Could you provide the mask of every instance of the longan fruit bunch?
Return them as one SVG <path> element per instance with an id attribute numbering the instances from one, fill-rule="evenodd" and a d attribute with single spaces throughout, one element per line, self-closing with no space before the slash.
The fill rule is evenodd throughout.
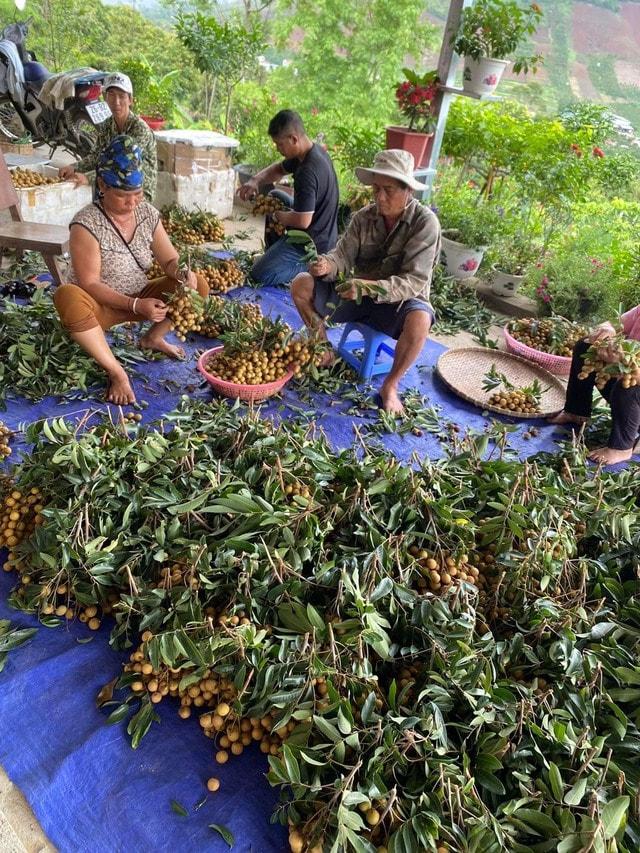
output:
<path id="1" fill-rule="evenodd" d="M 238 264 L 234 259 L 215 259 L 211 262 L 198 270 L 206 277 L 211 292 L 218 293 L 225 293 L 233 288 L 241 286 L 244 283 L 245 275 Z"/>
<path id="2" fill-rule="evenodd" d="M 164 272 L 156 260 L 154 259 L 149 269 L 146 274 L 148 280 L 150 281 L 164 276 L 166 274 Z"/>
<path id="3" fill-rule="evenodd" d="M 541 412 L 538 400 L 530 393 L 524 389 L 515 389 L 505 390 L 503 389 L 492 394 L 489 398 L 488 403 L 502 409 L 506 412 L 512 412 L 520 414 L 533 414 Z"/>
<path id="4" fill-rule="evenodd" d="M 297 483 L 290 483 L 285 485 L 285 493 L 288 503 L 295 504 L 295 498 L 300 497 L 304 499 L 309 500 L 312 496 L 311 492 L 308 486 Z"/>
<path id="5" fill-rule="evenodd" d="M 27 168 L 18 167 L 11 171 L 11 176 L 14 186 L 19 189 L 27 188 L 60 183 L 65 179 L 57 177 L 47 177 Z"/>
<path id="6" fill-rule="evenodd" d="M 261 215 L 270 214 L 276 211 L 284 209 L 284 205 L 280 199 L 270 195 L 258 194 L 255 199 L 252 211 L 253 215 Z"/>
<path id="7" fill-rule="evenodd" d="M 189 331 L 200 331 L 200 325 L 203 314 L 203 301 L 198 292 L 187 287 L 183 287 L 174 293 L 168 303 L 167 317 L 171 320 L 171 330 L 175 330 L 179 340 L 184 342 Z"/>
<path id="8" fill-rule="evenodd" d="M 627 389 L 635 386 L 639 383 L 635 376 L 640 374 L 640 343 L 625 338 L 623 334 L 617 334 L 616 336 L 604 339 L 593 344 L 585 353 L 583 367 L 578 375 L 580 379 L 586 379 L 590 373 L 595 372 L 595 384 L 598 390 L 602 390 L 610 379 L 619 379 L 623 388 Z M 611 352 L 616 354 L 616 362 L 609 361 Z"/>
<path id="9" fill-rule="evenodd" d="M 96 631 L 100 628 L 106 608 L 100 609 L 97 604 L 81 604 L 73 599 L 73 591 L 70 585 L 64 581 L 56 585 L 51 582 L 44 586 L 41 593 L 43 600 L 39 608 L 39 615 L 44 616 L 53 616 L 70 621 L 77 618 L 91 630 Z M 21 579 L 24 585 L 28 585 L 28 579 L 23 575 Z"/>
<path id="10" fill-rule="evenodd" d="M 276 211 L 285 209 L 281 199 L 268 195 L 260 194 L 256 197 L 252 211 L 253 215 L 267 215 L 266 232 L 273 232 L 281 237 L 285 232 L 286 228 L 283 223 L 273 221 L 271 215 Z"/>
<path id="11" fill-rule="evenodd" d="M 0 457 L 8 457 L 11 453 L 11 449 L 9 445 L 9 440 L 12 433 L 10 429 L 0 420 Z"/>
<path id="12" fill-rule="evenodd" d="M 436 554 L 415 544 L 409 548 L 409 555 L 417 562 L 421 576 L 417 578 L 417 585 L 420 590 L 442 593 L 455 584 L 464 581 L 477 586 L 481 570 L 470 559 L 469 555 L 465 553 L 455 557 L 449 551 L 443 551 Z"/>
<path id="13" fill-rule="evenodd" d="M 185 208 L 179 205 L 173 205 L 162 210 L 161 218 L 168 235 L 176 242 L 189 245 L 198 245 L 204 243 L 205 239 L 199 227 L 193 221 L 192 214 Z"/>
<path id="14" fill-rule="evenodd" d="M 223 223 L 215 214 L 200 210 L 190 211 L 179 205 L 173 205 L 162 210 L 162 220 L 167 232 L 175 241 L 190 245 L 197 245 L 207 242 L 219 242 L 223 240 L 225 235 Z"/>
<path id="15" fill-rule="evenodd" d="M 164 566 L 160 569 L 160 577 L 156 584 L 150 583 L 151 588 L 170 589 L 176 586 L 183 586 L 195 591 L 199 588 L 199 582 L 193 567 L 181 562 L 175 562 L 170 565 Z"/>
<path id="16" fill-rule="evenodd" d="M 257 303 L 232 301 L 213 294 L 205 300 L 200 332 L 204 337 L 217 338 L 225 332 L 238 328 L 251 328 L 263 320 L 262 310 Z"/>
<path id="17" fill-rule="evenodd" d="M 561 317 L 553 317 L 549 318 L 524 318 L 513 320 L 509 323 L 508 330 L 512 337 L 524 345 L 541 352 L 567 357 L 571 357 L 574 345 L 588 334 L 588 330 L 582 325 L 573 323 Z"/>
<path id="18" fill-rule="evenodd" d="M 11 484 L 5 489 L 0 508 L 0 547 L 5 547 L 9 549 L 9 560 L 3 567 L 8 571 L 15 567 L 10 563 L 15 557 L 13 549 L 32 535 L 37 526 L 46 523 L 41 513 L 44 507 L 41 501 L 41 491 L 36 486 L 25 492 Z"/>
<path id="19" fill-rule="evenodd" d="M 303 368 L 311 362 L 314 356 L 313 347 L 308 340 L 292 339 L 285 343 L 283 334 L 283 341 L 278 341 L 269 349 L 253 345 L 232 349 L 228 347 L 212 355 L 205 366 L 207 372 L 225 381 L 240 385 L 260 385 L 277 381 L 285 377 L 291 369 L 297 378 L 302 375 Z"/>
<path id="20" fill-rule="evenodd" d="M 195 230 L 199 230 L 203 237 L 205 242 L 222 242 L 225 237 L 225 231 L 223 222 L 214 214 L 206 211 L 198 211 L 191 215 L 192 226 Z"/>
<path id="21" fill-rule="evenodd" d="M 261 385 L 277 381 L 285 377 L 290 369 L 288 363 L 284 360 L 282 352 L 254 349 L 228 354 L 223 350 L 213 354 L 208 360 L 205 367 L 208 373 L 225 381 L 240 385 Z"/>

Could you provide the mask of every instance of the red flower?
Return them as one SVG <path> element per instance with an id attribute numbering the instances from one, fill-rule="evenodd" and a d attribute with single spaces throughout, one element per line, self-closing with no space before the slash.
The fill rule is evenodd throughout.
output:
<path id="1" fill-rule="evenodd" d="M 594 157 L 600 158 L 604 158 L 605 154 L 604 153 L 599 147 L 595 146 L 594 146 L 592 150 Z"/>

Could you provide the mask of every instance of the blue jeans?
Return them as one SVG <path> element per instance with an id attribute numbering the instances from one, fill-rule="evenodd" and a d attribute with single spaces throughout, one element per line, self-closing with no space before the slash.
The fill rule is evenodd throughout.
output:
<path id="1" fill-rule="evenodd" d="M 250 271 L 250 277 L 254 282 L 269 286 L 289 284 L 298 273 L 307 272 L 307 264 L 299 261 L 305 251 L 303 245 L 287 243 L 286 236 L 282 236 L 254 263 Z"/>

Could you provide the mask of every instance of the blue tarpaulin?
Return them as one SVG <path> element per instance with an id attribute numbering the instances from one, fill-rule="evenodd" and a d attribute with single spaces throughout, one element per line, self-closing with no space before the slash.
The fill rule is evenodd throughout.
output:
<path id="1" fill-rule="evenodd" d="M 107 726 L 106 713 L 95 708 L 99 689 L 118 674 L 127 656 L 108 647 L 109 625 L 94 633 L 76 622 L 56 630 L 40 626 L 34 640 L 12 652 L 0 677 L 0 761 L 15 784 L 22 790 L 49 838 L 62 853 L 184 853 L 229 850 L 225 841 L 210 825 L 226 826 L 235 836 L 234 852 L 275 853 L 288 850 L 286 828 L 269 822 L 279 797 L 264 778 L 268 762 L 255 746 L 221 767 L 214 764 L 214 744 L 204 737 L 196 718 L 181 721 L 171 700 L 160 704 L 161 725 L 155 725 L 134 752 L 123 725 Z M 187 358 L 183 363 L 164 359 L 143 366 L 149 382 L 134 381 L 137 397 L 148 404 L 141 412 L 145 423 L 162 417 L 175 407 L 183 393 L 202 400 L 212 399 L 213 391 L 196 370 L 197 354 L 215 344 L 197 336 L 185 344 Z M 316 393 L 312 405 L 302 401 L 292 381 L 278 398 L 268 401 L 262 410 L 279 418 L 313 418 L 336 449 L 352 445 L 355 429 L 377 417 L 375 409 L 358 417 L 348 413 L 351 403 Z M 404 379 L 403 388 L 416 388 L 441 415 L 443 424 L 454 423 L 461 429 L 483 431 L 489 422 L 482 410 L 457 397 L 434 376 L 433 369 L 444 347 L 429 340 L 417 362 Z M 13 442 L 12 462 L 28 450 L 21 427 L 50 416 L 80 419 L 90 412 L 119 411 L 99 400 L 102 389 L 94 389 L 85 401 L 50 399 L 37 403 L 12 399 L 0 419 L 18 433 Z M 542 421 L 515 421 L 494 416 L 490 419 L 517 424 L 518 430 L 508 437 L 513 452 L 524 458 L 541 450 L 557 450 L 556 440 L 567 436 Z M 443 436 L 425 430 L 422 435 L 376 434 L 375 439 L 402 460 L 443 457 Z M 288 292 L 277 289 L 252 290 L 244 287 L 233 297 L 260 301 L 264 313 L 279 314 L 294 328 L 301 326 Z M 22 627 L 39 625 L 35 618 L 10 609 L 5 602 L 16 575 L 0 572 L 0 617 Z M 208 795 L 205 782 L 211 775 L 221 779 L 221 789 Z M 525 441 L 524 434 L 535 422 L 540 434 Z M 188 815 L 177 815 L 170 802 L 175 801 Z M 372 380 L 372 399 L 382 378 Z M 335 343 L 340 330 L 331 330 Z"/>

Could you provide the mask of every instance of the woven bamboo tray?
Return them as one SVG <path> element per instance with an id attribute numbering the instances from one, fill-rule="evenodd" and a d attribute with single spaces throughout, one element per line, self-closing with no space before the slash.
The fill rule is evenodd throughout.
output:
<path id="1" fill-rule="evenodd" d="M 517 356 L 497 350 L 482 348 L 460 348 L 446 351 L 439 358 L 435 370 L 444 383 L 454 392 L 467 401 L 477 406 L 509 417 L 531 419 L 546 417 L 562 410 L 565 399 L 565 386 L 558 378 L 540 366 Z M 517 388 L 530 386 L 537 379 L 543 389 L 540 406 L 542 411 L 534 414 L 526 413 L 518 413 L 503 409 L 488 402 L 494 391 L 483 391 L 482 384 L 485 376 L 493 366 Z"/>

